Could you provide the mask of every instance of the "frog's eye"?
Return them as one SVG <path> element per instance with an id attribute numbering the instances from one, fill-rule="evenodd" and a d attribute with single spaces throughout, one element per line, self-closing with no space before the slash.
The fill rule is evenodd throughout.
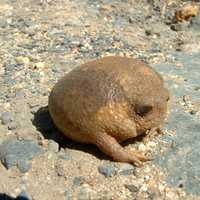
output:
<path id="1" fill-rule="evenodd" d="M 152 111 L 153 107 L 150 105 L 136 105 L 136 113 L 142 117 L 146 115 L 151 111 Z"/>

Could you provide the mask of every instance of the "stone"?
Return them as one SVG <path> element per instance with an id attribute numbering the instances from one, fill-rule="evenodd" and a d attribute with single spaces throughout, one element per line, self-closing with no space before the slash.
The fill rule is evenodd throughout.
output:
<path id="1" fill-rule="evenodd" d="M 87 186 L 83 186 L 79 188 L 81 189 L 78 191 L 77 200 L 90 200 L 95 199 L 93 197 L 96 192 Z"/>
<path id="2" fill-rule="evenodd" d="M 48 147 L 49 150 L 56 153 L 59 151 L 59 144 L 53 140 L 49 140 Z"/>
<path id="3" fill-rule="evenodd" d="M 18 65 L 19 64 L 29 64 L 30 60 L 28 57 L 20 56 L 16 57 L 15 59 Z"/>
<path id="4" fill-rule="evenodd" d="M 73 194 L 72 189 L 68 188 L 68 190 L 67 188 L 65 192 L 66 196 L 66 200 L 73 200 Z"/>
<path id="5" fill-rule="evenodd" d="M 118 170 L 119 175 L 125 175 L 125 176 L 134 174 L 135 172 L 135 167 L 133 165 L 126 163 L 122 163 L 119 167 L 119 172 Z"/>
<path id="6" fill-rule="evenodd" d="M 131 193 L 135 193 L 138 192 L 139 189 L 137 189 L 139 188 L 132 184 L 126 184 L 124 185 L 126 189 L 127 188 Z"/>
<path id="7" fill-rule="evenodd" d="M 0 28 L 4 28 L 8 25 L 7 24 L 6 20 L 0 19 Z"/>
<path id="8" fill-rule="evenodd" d="M 18 126 L 17 122 L 13 121 L 14 122 L 9 123 L 8 128 L 8 130 L 14 130 L 18 128 Z"/>
<path id="9" fill-rule="evenodd" d="M 197 31 L 199 31 L 200 29 L 200 14 L 197 15 L 197 16 L 192 19 L 190 26 L 190 28 L 192 28 Z"/>
<path id="10" fill-rule="evenodd" d="M 60 159 L 67 160 L 72 160 L 72 158 L 71 154 L 70 154 L 67 152 L 59 152 L 58 156 Z"/>
<path id="11" fill-rule="evenodd" d="M 16 165 L 20 171 L 20 172 L 24 173 L 28 172 L 31 168 L 32 167 L 30 162 L 27 160 L 21 160 L 19 161 L 18 161 Z"/>
<path id="12" fill-rule="evenodd" d="M 1 117 L 1 121 L 3 125 L 5 125 L 12 121 L 13 121 L 13 114 L 10 112 L 6 112 L 2 113 Z"/>
<path id="13" fill-rule="evenodd" d="M 98 167 L 98 171 L 106 177 L 110 177 L 114 176 L 117 172 L 117 169 L 115 165 L 111 163 L 106 163 L 104 164 L 103 164 Z"/>
<path id="14" fill-rule="evenodd" d="M 86 178 L 82 176 L 78 176 L 80 177 L 75 177 L 73 181 L 73 186 L 80 186 L 85 182 Z"/>
<path id="15" fill-rule="evenodd" d="M 40 62 L 36 63 L 34 65 L 35 70 L 36 69 L 44 69 L 46 65 L 44 64 L 46 63 Z"/>
<path id="16" fill-rule="evenodd" d="M 20 98 L 24 97 L 25 95 L 23 91 L 21 90 L 19 90 L 15 92 L 15 97 Z"/>
<path id="17" fill-rule="evenodd" d="M 31 199 L 27 192 L 26 191 L 22 191 L 18 196 L 16 199 L 17 200 L 31 200 Z"/>
<path id="18" fill-rule="evenodd" d="M 31 167 L 30 160 L 32 159 L 43 152 L 42 148 L 34 141 L 28 140 L 22 140 L 20 141 L 15 139 L 11 139 L 1 143 L 0 148 L 0 159 L 5 167 L 8 169 L 9 169 L 14 166 L 17 166 L 22 173 L 27 172 Z"/>

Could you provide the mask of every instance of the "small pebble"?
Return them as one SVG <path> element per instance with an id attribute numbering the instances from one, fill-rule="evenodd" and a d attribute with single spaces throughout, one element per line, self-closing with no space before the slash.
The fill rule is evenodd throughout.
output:
<path id="1" fill-rule="evenodd" d="M 7 24 L 6 20 L 0 20 L 0 28 L 4 28 L 8 25 Z"/>
<path id="2" fill-rule="evenodd" d="M 12 121 L 13 121 L 13 114 L 10 112 L 6 112 L 2 113 L 1 117 L 1 121 L 3 125 L 5 125 Z"/>
<path id="3" fill-rule="evenodd" d="M 36 63 L 35 62 L 34 69 L 40 69 L 40 70 L 45 68 L 46 65 L 44 64 L 46 63 L 40 62 Z"/>
<path id="4" fill-rule="evenodd" d="M 59 150 L 59 144 L 56 142 L 52 140 L 49 140 L 48 147 L 49 151 L 55 152 L 56 154 Z"/>
<path id="5" fill-rule="evenodd" d="M 106 177 L 111 177 L 115 175 L 117 171 L 117 169 L 114 164 L 110 163 L 111 164 L 106 163 L 108 164 L 104 164 L 98 167 L 98 171 Z"/>
<path id="6" fill-rule="evenodd" d="M 73 200 L 73 196 L 72 189 L 68 188 L 70 189 L 66 189 L 65 193 L 66 195 L 66 200 Z"/>
<path id="7" fill-rule="evenodd" d="M 58 164 L 57 164 L 55 168 L 55 170 L 58 176 L 66 177 L 65 176 L 65 170 L 63 166 L 64 165 Z"/>
<path id="8" fill-rule="evenodd" d="M 146 185 L 144 185 L 139 189 L 143 192 L 148 192 L 148 189 Z"/>
<path id="9" fill-rule="evenodd" d="M 18 56 L 20 57 L 16 57 L 15 59 L 18 65 L 19 64 L 28 64 L 30 61 L 28 57 Z"/>
<path id="10" fill-rule="evenodd" d="M 195 115 L 197 112 L 198 111 L 192 110 L 190 112 L 191 115 Z"/>
<path id="11" fill-rule="evenodd" d="M 73 186 L 80 186 L 85 182 L 86 178 L 83 176 L 78 176 L 80 177 L 75 177 L 73 181 Z"/>
<path id="12" fill-rule="evenodd" d="M 8 130 L 13 130 L 17 129 L 18 125 L 14 120 L 13 122 L 9 123 L 8 128 Z"/>
<path id="13" fill-rule="evenodd" d="M 26 160 L 22 161 L 24 160 L 20 161 L 18 161 L 17 166 L 21 173 L 25 173 L 29 171 L 30 170 L 32 166 L 30 162 Z"/>
<path id="14" fill-rule="evenodd" d="M 147 150 L 146 149 L 146 146 L 144 144 L 140 144 L 138 148 L 138 150 L 143 151 Z"/>
<path id="15" fill-rule="evenodd" d="M 72 157 L 69 153 L 65 152 L 59 152 L 59 155 L 58 155 L 60 159 L 67 160 L 72 160 Z"/>
<path id="16" fill-rule="evenodd" d="M 139 188 L 132 184 L 126 184 L 124 185 L 131 193 L 135 193 L 138 192 L 139 189 L 137 189 Z"/>
<path id="17" fill-rule="evenodd" d="M 18 196 L 16 199 L 17 200 L 31 200 L 31 199 L 27 192 L 26 191 L 22 191 Z"/>
<path id="18" fill-rule="evenodd" d="M 15 92 L 15 97 L 20 98 L 25 96 L 24 92 L 21 90 L 19 90 Z"/>
<path id="19" fill-rule="evenodd" d="M 133 165 L 125 163 L 124 163 L 120 165 L 119 168 L 119 172 L 117 172 L 121 175 L 126 175 L 124 176 L 134 174 L 135 170 L 135 167 Z"/>
<path id="20" fill-rule="evenodd" d="M 151 178 L 147 175 L 144 176 L 144 181 L 147 181 Z"/>
<path id="21" fill-rule="evenodd" d="M 88 187 L 84 186 L 82 186 L 79 191 L 78 194 L 78 198 L 76 199 L 81 200 L 88 200 L 93 199 L 92 196 L 93 193 L 94 195 L 95 191 Z"/>

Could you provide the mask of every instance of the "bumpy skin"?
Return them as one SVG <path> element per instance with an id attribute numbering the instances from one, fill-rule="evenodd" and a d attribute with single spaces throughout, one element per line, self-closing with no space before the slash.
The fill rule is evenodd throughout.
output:
<path id="1" fill-rule="evenodd" d="M 138 152 L 125 150 L 119 143 L 128 139 L 133 138 L 149 130 L 160 127 L 163 123 L 166 117 L 167 105 L 169 98 L 169 92 L 164 86 L 162 77 L 150 67 L 140 61 L 131 58 L 119 57 L 106 57 L 95 61 L 89 62 L 73 70 L 62 78 L 53 88 L 49 98 L 49 110 L 55 124 L 65 135 L 73 140 L 84 143 L 91 143 L 97 145 L 101 151 L 110 156 L 116 161 L 133 163 L 138 166 L 143 161 L 149 160 L 144 155 Z"/>

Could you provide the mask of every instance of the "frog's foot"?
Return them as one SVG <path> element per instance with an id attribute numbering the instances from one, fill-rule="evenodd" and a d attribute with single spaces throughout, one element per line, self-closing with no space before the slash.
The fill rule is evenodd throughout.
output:
<path id="1" fill-rule="evenodd" d="M 127 153 L 131 154 L 129 155 L 133 157 L 131 158 L 136 158 L 137 160 L 137 161 L 135 164 L 134 161 L 133 160 L 133 164 L 137 165 L 135 166 L 142 166 L 142 163 L 147 161 L 151 161 L 153 159 L 151 157 L 144 155 L 145 154 L 141 151 L 133 150 L 131 150 L 127 152 Z"/>
<path id="2" fill-rule="evenodd" d="M 126 162 L 134 164 L 136 166 L 141 166 L 143 162 L 151 160 L 151 159 L 141 153 L 142 152 L 136 151 L 129 151 L 124 148 L 119 144 L 115 138 L 111 136 L 106 133 L 101 133 L 97 135 L 95 143 L 99 148 L 100 150 L 109 156 L 113 158 L 113 160 L 120 162 Z"/>

